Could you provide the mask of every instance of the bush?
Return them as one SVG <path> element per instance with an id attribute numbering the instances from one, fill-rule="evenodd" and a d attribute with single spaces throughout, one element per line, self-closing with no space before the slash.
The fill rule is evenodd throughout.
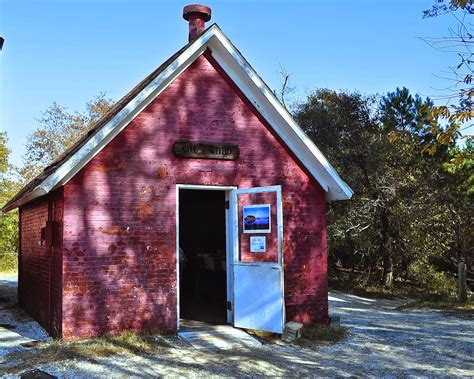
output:
<path id="1" fill-rule="evenodd" d="M 409 271 L 414 280 L 423 288 L 424 288 L 433 294 L 435 294 L 443 298 L 456 296 L 457 290 L 457 286 L 456 279 L 451 275 L 438 271 L 431 265 L 425 261 L 418 261 L 411 265 Z"/>
<path id="2" fill-rule="evenodd" d="M 0 272 L 16 272 L 18 268 L 18 257 L 17 253 L 18 249 L 18 211 L 13 211 L 6 214 L 0 212 Z"/>
<path id="3" fill-rule="evenodd" d="M 17 271 L 18 261 L 18 257 L 17 253 L 18 249 L 18 211 L 13 211 L 6 214 L 0 212 L 0 272 L 13 272 Z M 3 198 L 0 196 L 0 204 L 3 204 Z M 0 188 L 0 195 L 2 189 Z"/>
<path id="4" fill-rule="evenodd" d="M 0 272 L 17 272 L 18 270 L 18 255 L 15 253 L 0 253 Z"/>

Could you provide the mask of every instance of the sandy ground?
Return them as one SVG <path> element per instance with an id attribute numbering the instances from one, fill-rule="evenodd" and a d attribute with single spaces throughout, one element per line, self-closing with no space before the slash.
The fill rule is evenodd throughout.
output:
<path id="1" fill-rule="evenodd" d="M 17 291 L 17 274 L 0 274 L 0 362 L 2 357 L 14 350 L 20 350 L 24 349 L 23 344 L 35 341 L 47 341 L 51 339 L 40 325 L 24 312 L 17 307 L 16 291 Z"/>
<path id="2" fill-rule="evenodd" d="M 146 377 L 162 375 L 183 376 L 252 376 L 257 375 L 300 376 L 386 376 L 390 377 L 407 376 L 474 376 L 474 321 L 473 317 L 446 315 L 439 311 L 425 310 L 395 310 L 401 302 L 386 300 L 373 300 L 349 295 L 330 293 L 330 314 L 341 317 L 341 324 L 350 327 L 351 337 L 334 345 L 316 347 L 312 349 L 281 343 L 264 344 L 261 348 L 241 349 L 228 351 L 212 350 L 197 350 L 183 343 L 173 347 L 163 349 L 152 355 L 116 355 L 111 357 L 91 359 L 81 357 L 71 360 L 47 364 L 37 368 L 57 376 L 66 378 L 123 377 Z M 15 325 L 14 329 L 0 328 L 0 372 L 6 377 L 18 377 L 8 374 L 8 351 L 26 349 L 20 344 L 25 340 L 39 340 L 47 338 L 41 327 L 13 306 L 16 281 L 13 276 L 0 275 L 0 320 L 0 324 Z"/>

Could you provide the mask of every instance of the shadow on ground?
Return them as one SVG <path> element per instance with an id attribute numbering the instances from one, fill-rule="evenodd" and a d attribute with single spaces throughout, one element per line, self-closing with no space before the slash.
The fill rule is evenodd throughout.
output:
<path id="1" fill-rule="evenodd" d="M 48 345 L 18 351 L 12 355 L 0 349 L 0 374 L 17 374 L 24 370 L 37 368 L 60 377 L 145 377 L 163 375 L 214 375 L 227 376 L 246 375 L 313 376 L 465 376 L 474 375 L 472 356 L 474 356 L 474 321 L 455 317 L 446 317 L 442 312 L 422 309 L 396 310 L 401 301 L 369 299 L 352 295 L 330 293 L 330 307 L 332 315 L 341 317 L 341 324 L 349 327 L 351 335 L 343 341 L 332 345 L 315 344 L 308 348 L 280 342 L 266 344 L 258 348 L 222 350 L 195 349 L 176 337 L 159 337 L 155 346 L 151 343 L 138 350 L 135 342 L 124 339 L 114 340 L 110 349 L 93 341 L 83 342 L 81 347 L 54 342 Z M 0 276 L 0 297 L 15 293 L 14 284 Z M 1 308 L 1 321 L 15 319 L 14 313 L 22 314 L 16 307 Z M 55 348 L 63 350 L 69 346 L 68 354 L 61 355 Z M 26 321 L 25 324 L 36 324 L 36 328 L 41 328 L 33 321 Z M 18 339 L 26 337 L 18 332 Z M 36 362 L 35 368 L 29 363 Z"/>

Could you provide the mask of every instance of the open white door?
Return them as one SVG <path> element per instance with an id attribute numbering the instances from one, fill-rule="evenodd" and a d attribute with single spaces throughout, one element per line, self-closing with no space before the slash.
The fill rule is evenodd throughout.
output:
<path id="1" fill-rule="evenodd" d="M 235 190 L 231 191 L 230 205 L 232 217 L 233 263 L 233 304 L 234 326 L 241 328 L 259 330 L 277 333 L 282 333 L 285 320 L 284 313 L 283 264 L 283 225 L 281 191 L 281 186 L 270 186 Z"/>

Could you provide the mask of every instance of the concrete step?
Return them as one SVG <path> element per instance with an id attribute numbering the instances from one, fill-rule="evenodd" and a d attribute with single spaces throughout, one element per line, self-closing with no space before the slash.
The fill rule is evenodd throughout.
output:
<path id="1" fill-rule="evenodd" d="M 263 345 L 256 339 L 244 331 L 233 327 L 229 325 L 217 325 L 202 323 L 185 323 L 181 323 L 178 335 L 196 349 L 206 349 L 213 350 L 220 349 L 225 350 L 247 348 L 257 348 Z"/>

